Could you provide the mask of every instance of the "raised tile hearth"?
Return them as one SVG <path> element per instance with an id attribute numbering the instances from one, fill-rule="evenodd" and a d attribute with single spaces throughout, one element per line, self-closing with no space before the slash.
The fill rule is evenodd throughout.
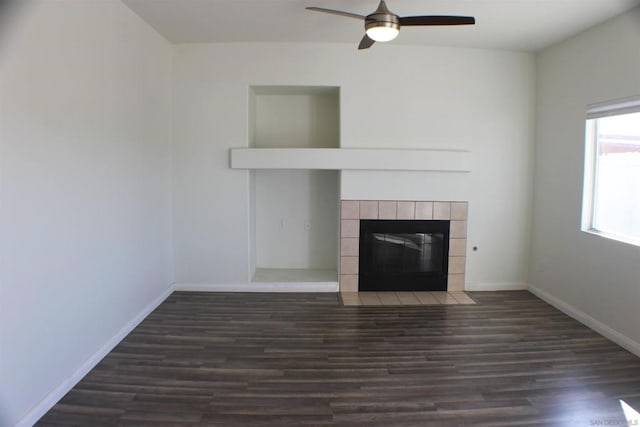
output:
<path id="1" fill-rule="evenodd" d="M 359 247 L 360 219 L 418 220 L 450 220 L 448 275 L 447 279 L 448 285 L 447 290 L 455 292 L 465 291 L 465 277 L 468 205 L 467 201 L 406 201 L 384 200 L 341 200 L 340 254 L 340 292 L 358 292 Z"/>
<path id="2" fill-rule="evenodd" d="M 340 294 L 343 306 L 415 306 L 430 305 L 471 305 L 476 304 L 476 301 L 465 293 L 460 291 L 456 292 L 343 292 Z"/>

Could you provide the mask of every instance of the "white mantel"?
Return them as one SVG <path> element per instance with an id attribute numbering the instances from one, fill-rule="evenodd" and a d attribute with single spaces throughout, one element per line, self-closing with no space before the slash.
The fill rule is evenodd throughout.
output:
<path id="1" fill-rule="evenodd" d="M 471 152 L 467 150 L 445 149 L 385 149 L 331 148 L 231 148 L 230 167 L 234 169 L 287 169 L 332 170 L 375 170 L 460 172 L 464 173 L 470 171 L 471 161 Z"/>

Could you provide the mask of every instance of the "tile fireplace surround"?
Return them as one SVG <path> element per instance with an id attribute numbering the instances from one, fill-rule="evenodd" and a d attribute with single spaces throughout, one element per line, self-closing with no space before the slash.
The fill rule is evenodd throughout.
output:
<path id="1" fill-rule="evenodd" d="M 358 292 L 359 242 L 360 219 L 419 220 L 450 220 L 449 260 L 448 275 L 448 291 L 463 291 L 465 286 L 465 276 L 468 203 L 464 201 L 405 201 L 383 200 L 341 200 L 340 254 L 340 292 Z"/>

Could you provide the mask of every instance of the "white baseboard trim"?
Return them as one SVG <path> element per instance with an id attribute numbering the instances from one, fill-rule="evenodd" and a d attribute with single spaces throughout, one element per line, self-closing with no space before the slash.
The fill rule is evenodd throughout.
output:
<path id="1" fill-rule="evenodd" d="M 465 287 L 465 291 L 502 291 L 521 290 L 525 290 L 529 289 L 529 285 L 527 283 L 517 282 L 510 282 L 488 283 L 466 283 Z"/>
<path id="2" fill-rule="evenodd" d="M 544 290 L 530 284 L 529 291 L 544 301 L 600 334 L 629 351 L 640 358 L 640 344 L 632 339 L 620 333 L 584 312 L 561 300 Z"/>
<path id="3" fill-rule="evenodd" d="M 338 292 L 338 282 L 283 282 L 273 283 L 255 282 L 246 284 L 218 284 L 196 283 L 178 283 L 173 286 L 176 291 L 209 292 L 306 292 L 333 293 Z"/>
<path id="4" fill-rule="evenodd" d="M 120 330 L 95 353 L 80 366 L 77 370 L 54 389 L 42 400 L 36 405 L 17 423 L 15 427 L 28 427 L 32 426 L 79 382 L 119 343 L 174 291 L 174 286 L 170 285 L 165 291 L 149 304 Z"/>

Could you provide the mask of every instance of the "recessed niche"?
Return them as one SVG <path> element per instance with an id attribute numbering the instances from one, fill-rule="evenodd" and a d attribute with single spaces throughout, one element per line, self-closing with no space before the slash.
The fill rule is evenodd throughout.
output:
<path id="1" fill-rule="evenodd" d="M 255 86 L 250 89 L 250 115 L 249 119 L 250 135 L 249 148 L 338 148 L 340 128 L 339 121 L 339 87 L 263 86 Z"/>
<path id="2" fill-rule="evenodd" d="M 339 172 L 330 170 L 287 170 L 272 169 L 250 171 L 250 257 L 253 282 L 284 283 L 335 284 L 336 291 L 338 279 L 337 271 L 339 256 Z M 256 148 L 339 148 L 339 90 L 335 87 L 270 87 L 260 86 L 250 88 L 249 135 L 249 147 Z"/>

